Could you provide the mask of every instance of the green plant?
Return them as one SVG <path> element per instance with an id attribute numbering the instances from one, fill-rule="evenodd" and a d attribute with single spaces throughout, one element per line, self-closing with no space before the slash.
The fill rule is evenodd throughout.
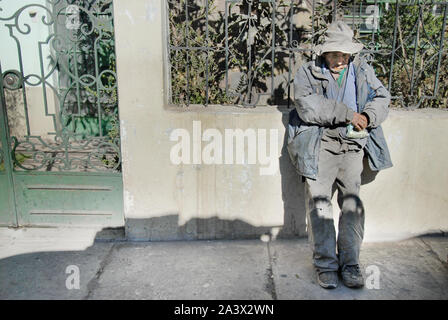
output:
<path id="1" fill-rule="evenodd" d="M 272 3 L 257 1 L 244 1 L 228 4 L 228 15 L 216 8 L 214 1 L 209 1 L 209 7 L 190 1 L 187 8 L 184 0 L 169 3 L 169 13 L 171 80 L 171 101 L 176 104 L 206 103 L 221 104 L 230 103 L 235 104 L 250 103 L 257 98 L 257 95 L 266 92 L 270 83 L 269 77 L 288 70 L 286 54 L 280 50 L 272 57 L 274 47 L 288 46 L 288 39 L 286 18 L 288 14 L 289 6 L 282 0 L 275 3 L 275 15 L 277 22 L 273 26 L 272 21 L 274 7 Z M 197 50 L 198 47 L 206 47 L 210 50 Z M 273 63 L 276 68 L 273 73 Z"/>
<path id="2" fill-rule="evenodd" d="M 395 7 L 386 10 L 383 3 L 381 9 L 384 14 L 381 18 L 380 23 L 381 32 L 378 41 L 379 49 L 389 53 L 395 45 L 396 51 L 393 64 L 391 64 L 391 55 L 379 55 L 374 63 L 376 67 L 379 77 L 385 84 L 389 84 L 389 74 L 392 67 L 391 94 L 403 98 L 394 100 L 392 105 L 396 107 L 405 106 L 412 106 L 445 108 L 447 104 L 448 86 L 448 79 L 442 76 L 447 73 L 447 66 L 448 60 L 446 50 L 448 46 L 448 37 L 445 36 L 444 51 L 441 52 L 440 41 L 442 33 L 448 31 L 442 30 L 443 20 L 443 15 L 434 15 L 431 5 L 419 3 L 412 5 L 400 6 L 398 20 L 395 22 L 396 15 Z M 438 93 L 435 92 L 435 86 L 438 64 L 439 53 L 441 53 L 441 59 L 438 82 Z M 422 99 L 423 96 L 431 97 L 436 93 L 435 99 Z M 395 23 L 396 23 L 396 31 L 395 44 L 393 43 Z"/>
<path id="3" fill-rule="evenodd" d="M 172 102 L 176 104 L 199 104 L 214 103 L 249 104 L 254 102 L 259 95 L 275 89 L 275 95 L 284 95 L 291 82 L 277 81 L 274 88 L 270 88 L 271 77 L 280 75 L 291 67 L 286 61 L 291 55 L 289 34 L 289 18 L 302 10 L 311 15 L 311 10 L 279 0 L 274 3 L 242 0 L 234 3 L 226 2 L 227 17 L 222 9 L 218 11 L 211 0 L 208 13 L 200 1 L 188 1 L 188 14 L 185 0 L 169 2 L 171 82 Z M 447 107 L 448 81 L 443 75 L 447 74 L 448 33 L 442 48 L 439 43 L 442 35 L 443 15 L 433 15 L 433 5 L 420 2 L 401 4 L 397 24 L 397 33 L 394 44 L 395 12 L 396 4 L 383 2 L 349 1 L 338 1 L 328 0 L 315 3 L 313 22 L 314 31 L 293 27 L 292 39 L 298 46 L 319 44 L 324 40 L 323 36 L 329 24 L 335 19 L 342 19 L 344 15 L 357 12 L 361 15 L 352 27 L 357 38 L 365 44 L 365 48 L 377 50 L 371 62 L 384 85 L 388 86 L 390 74 L 393 106 Z M 371 33 L 360 34 L 361 28 L 373 5 L 377 5 L 381 14 L 379 28 Z M 291 58 L 296 61 L 311 60 L 312 53 L 306 50 L 301 53 L 294 52 Z M 197 50 L 198 47 L 207 47 L 212 50 Z M 274 97 L 269 103 L 275 103 L 278 99 Z M 396 48 L 395 55 L 391 54 L 392 48 Z M 205 91 L 208 86 L 208 99 Z M 441 59 L 438 68 L 439 54 Z"/>
<path id="4" fill-rule="evenodd" d="M 214 27 L 213 22 L 207 23 L 208 16 L 216 12 L 216 8 L 213 0 L 209 1 L 208 11 L 205 5 L 200 6 L 193 2 L 188 1 L 188 11 L 185 0 L 177 1 L 169 2 L 169 17 L 170 45 L 174 48 L 170 49 L 171 99 L 172 102 L 180 105 L 213 103 L 218 104 L 231 102 L 231 97 L 226 96 L 224 89 L 219 85 L 225 74 L 221 68 L 219 56 L 222 53 L 215 48 L 222 45 L 217 31 Z M 206 50 L 194 50 L 194 51 L 179 49 L 181 47 L 194 47 L 209 48 Z"/>
<path id="5" fill-rule="evenodd" d="M 66 85 L 70 90 L 62 103 L 61 115 L 62 127 L 76 134 L 77 139 L 84 139 L 88 137 L 95 137 L 100 135 L 109 137 L 109 142 L 114 142 L 119 138 L 118 105 L 116 78 L 115 44 L 111 11 L 113 2 L 105 0 L 90 1 L 84 0 L 78 0 L 75 4 L 84 9 L 79 11 L 80 28 L 74 31 L 74 35 L 67 36 L 74 42 L 74 51 L 68 57 L 66 64 L 71 75 L 77 75 L 78 80 L 69 77 Z M 94 78 L 96 82 L 92 83 L 88 80 L 79 81 L 82 76 L 88 79 Z M 90 82 L 85 84 L 82 82 Z"/>
<path id="6" fill-rule="evenodd" d="M 269 89 L 274 90 L 275 88 L 269 88 L 271 79 L 277 75 L 288 71 L 287 54 L 282 48 L 289 47 L 288 20 L 291 8 L 285 1 L 281 0 L 274 3 L 255 1 L 251 2 L 247 1 L 238 2 L 230 5 L 230 13 L 228 17 L 228 41 L 233 44 L 229 49 L 232 58 L 229 64 L 229 68 L 237 70 L 242 73 L 236 90 L 239 95 L 240 103 L 244 101 L 252 104 L 259 94 L 268 92 Z"/>

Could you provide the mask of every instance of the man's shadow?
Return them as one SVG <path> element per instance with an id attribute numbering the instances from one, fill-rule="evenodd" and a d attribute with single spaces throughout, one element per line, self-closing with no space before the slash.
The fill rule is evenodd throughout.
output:
<path id="1" fill-rule="evenodd" d="M 281 178 L 282 197 L 284 212 L 284 223 L 282 228 L 278 235 L 279 238 L 303 237 L 307 236 L 306 226 L 305 196 L 303 179 L 298 174 L 291 162 L 287 148 L 288 134 L 289 112 L 293 109 L 286 106 L 279 106 L 278 109 L 282 114 L 282 122 L 285 128 L 285 131 L 281 153 L 279 160 L 279 167 Z"/>

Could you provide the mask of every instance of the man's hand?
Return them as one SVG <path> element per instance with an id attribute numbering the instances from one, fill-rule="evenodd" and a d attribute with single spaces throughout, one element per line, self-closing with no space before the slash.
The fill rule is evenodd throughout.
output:
<path id="1" fill-rule="evenodd" d="M 353 125 L 355 130 L 357 131 L 361 131 L 363 130 L 367 127 L 368 123 L 367 117 L 364 115 L 354 112 L 354 116 L 351 122 Z"/>

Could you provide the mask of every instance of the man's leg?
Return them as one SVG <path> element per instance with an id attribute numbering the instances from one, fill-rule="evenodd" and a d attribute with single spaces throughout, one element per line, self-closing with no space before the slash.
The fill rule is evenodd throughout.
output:
<path id="1" fill-rule="evenodd" d="M 337 243 L 338 247 L 339 264 L 343 272 L 347 266 L 358 266 L 360 250 L 364 234 L 364 223 L 365 217 L 363 204 L 359 197 L 359 193 L 361 182 L 361 175 L 363 167 L 363 150 L 358 151 L 350 151 L 346 153 L 342 161 L 340 169 L 338 173 L 336 181 L 338 188 L 338 203 L 341 210 L 341 215 L 339 219 L 339 230 Z M 360 286 L 361 282 L 359 285 L 352 286 Z M 355 280 L 353 283 L 356 284 Z"/>
<path id="2" fill-rule="evenodd" d="M 340 144 L 338 140 L 329 139 L 324 137 L 321 143 L 321 147 L 319 156 L 318 175 L 316 180 L 306 179 L 305 188 L 309 240 L 313 251 L 313 256 L 314 264 L 318 273 L 338 270 L 339 266 L 336 254 L 336 235 L 334 227 L 332 206 L 331 202 L 332 192 L 332 186 L 337 176 L 340 155 L 336 154 Z"/>

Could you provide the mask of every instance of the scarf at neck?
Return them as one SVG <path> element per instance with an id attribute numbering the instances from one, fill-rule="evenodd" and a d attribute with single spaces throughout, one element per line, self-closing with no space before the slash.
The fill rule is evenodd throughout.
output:
<path id="1" fill-rule="evenodd" d="M 332 99 L 345 104 L 354 111 L 358 112 L 357 102 L 356 95 L 356 84 L 355 71 L 352 63 L 350 63 L 347 68 L 343 70 L 340 74 L 339 78 L 336 81 L 331 74 L 330 70 L 329 70 L 324 63 L 322 67 L 323 74 L 329 78 L 329 84 L 326 91 L 326 96 L 328 99 Z M 345 72 L 345 82 L 343 82 Z"/>

